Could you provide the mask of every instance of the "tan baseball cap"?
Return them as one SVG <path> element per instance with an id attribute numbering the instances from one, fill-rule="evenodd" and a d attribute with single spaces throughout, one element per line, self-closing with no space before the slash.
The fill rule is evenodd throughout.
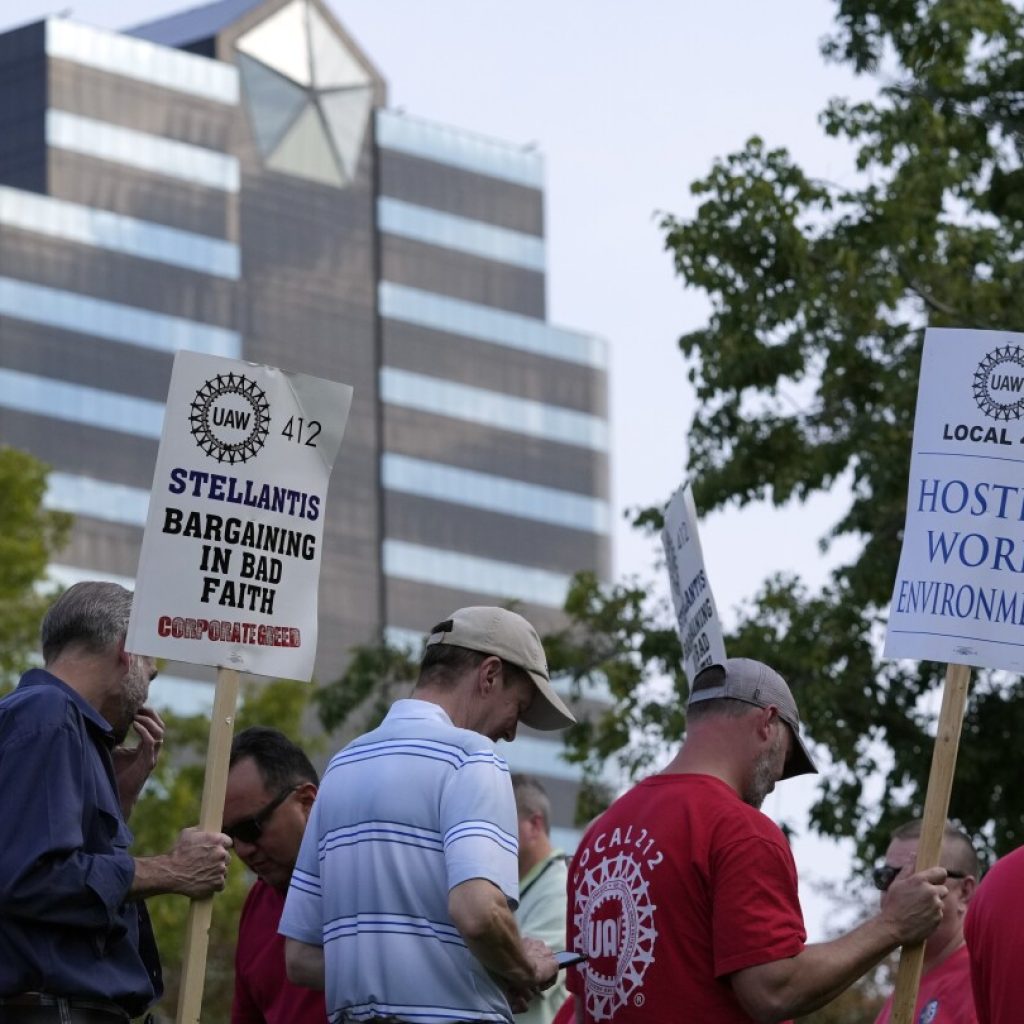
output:
<path id="1" fill-rule="evenodd" d="M 785 779 L 803 774 L 818 773 L 812 757 L 801 735 L 799 713 L 791 690 L 780 674 L 762 662 L 745 658 L 728 658 L 725 663 L 707 667 L 696 675 L 688 702 L 688 707 L 700 701 L 723 698 L 733 699 L 764 708 L 775 705 L 781 718 L 788 724 L 795 739 L 793 750 L 781 778 Z"/>
<path id="2" fill-rule="evenodd" d="M 426 646 L 441 644 L 456 646 L 498 657 L 526 671 L 534 682 L 537 692 L 528 710 L 520 719 L 524 724 L 538 730 L 552 730 L 564 728 L 575 723 L 576 719 L 551 686 L 545 653 L 536 630 L 527 620 L 517 613 L 495 606 L 474 606 L 457 610 L 446 620 L 434 627 L 426 642 Z"/>

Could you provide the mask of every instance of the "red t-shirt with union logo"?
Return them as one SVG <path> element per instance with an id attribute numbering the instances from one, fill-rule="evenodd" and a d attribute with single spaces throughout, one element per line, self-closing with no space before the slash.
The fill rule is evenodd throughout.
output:
<path id="1" fill-rule="evenodd" d="M 732 788 L 710 775 L 666 774 L 647 778 L 616 802 L 588 828 L 570 868 L 566 945 L 589 954 L 589 960 L 568 971 L 568 987 L 585 1004 L 587 1024 L 613 1021 L 617 1024 L 750 1024 L 751 1020 L 734 997 L 727 976 L 743 968 L 795 956 L 804 948 L 806 936 L 798 899 L 796 870 L 786 838 L 768 817 L 743 802 Z"/>

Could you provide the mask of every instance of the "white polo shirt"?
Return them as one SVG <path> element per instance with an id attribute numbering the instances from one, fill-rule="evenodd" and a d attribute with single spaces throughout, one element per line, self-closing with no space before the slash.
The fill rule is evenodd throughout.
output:
<path id="1" fill-rule="evenodd" d="M 279 928 L 281 934 L 324 949 L 328 1016 L 332 1023 L 389 1015 L 417 1024 L 442 1024 L 457 1021 L 513 1021 L 504 992 L 469 950 L 448 914 L 448 891 L 468 879 L 483 878 L 495 883 L 514 909 L 518 901 L 517 818 L 508 766 L 485 736 L 455 727 L 445 712 L 433 703 L 411 699 L 396 702 L 379 728 L 356 739 L 333 758 L 326 771 L 307 826 Z"/>

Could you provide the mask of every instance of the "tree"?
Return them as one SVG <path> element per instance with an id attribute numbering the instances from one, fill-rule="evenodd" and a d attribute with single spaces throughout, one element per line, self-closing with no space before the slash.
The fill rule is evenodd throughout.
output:
<path id="1" fill-rule="evenodd" d="M 856 147 L 856 184 L 844 186 L 812 178 L 783 150 L 754 137 L 741 151 L 715 161 L 708 175 L 691 187 L 701 204 L 693 218 L 664 217 L 666 246 L 685 285 L 705 291 L 713 306 L 708 324 L 680 338 L 698 400 L 690 433 L 689 472 L 701 511 L 766 499 L 778 505 L 849 483 L 850 507 L 822 541 L 850 535 L 862 543 L 858 555 L 835 570 L 827 586 L 814 594 L 792 574 L 766 580 L 729 641 L 733 650 L 764 652 L 785 675 L 800 682 L 800 701 L 810 732 L 835 758 L 811 813 L 812 827 L 827 835 L 855 837 L 862 858 L 877 855 L 893 822 L 921 813 L 932 745 L 922 699 L 939 685 L 943 666 L 926 662 L 911 668 L 879 660 L 879 643 L 899 554 L 920 354 L 924 326 L 1024 329 L 1024 150 L 1024 37 L 1021 11 L 1004 0 L 837 0 L 837 32 L 823 43 L 823 54 L 884 82 L 872 102 L 831 101 L 820 118 L 825 132 Z M 1024 692 L 1020 679 L 980 672 L 970 698 L 951 813 L 999 854 L 1019 844 L 1024 797 L 1017 783 L 1016 739 L 1024 722 Z M 584 626 L 596 624 L 623 596 L 616 587 L 588 602 Z M 614 648 L 625 633 L 613 616 L 611 626 L 588 644 Z M 867 802 L 865 779 L 883 779 L 880 802 Z M 639 526 L 657 526 L 660 509 L 638 513 Z M 614 721 L 628 722 L 629 699 L 614 710 Z M 637 636 L 658 623 L 636 624 Z"/>
<path id="2" fill-rule="evenodd" d="M 43 502 L 46 489 L 47 467 L 28 454 L 9 447 L 0 446 L 0 693 L 10 687 L 21 673 L 29 667 L 32 656 L 38 653 L 38 629 L 43 613 L 56 595 L 43 587 L 47 565 L 64 544 L 72 518 L 66 514 L 46 509 Z"/>

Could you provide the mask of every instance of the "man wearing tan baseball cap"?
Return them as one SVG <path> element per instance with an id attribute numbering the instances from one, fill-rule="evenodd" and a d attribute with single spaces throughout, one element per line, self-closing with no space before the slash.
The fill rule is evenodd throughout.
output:
<path id="1" fill-rule="evenodd" d="M 519 936 L 513 913 L 518 901 L 517 810 L 507 763 L 495 750 L 494 740 L 514 740 L 519 722 L 541 730 L 564 728 L 576 720 L 551 686 L 546 658 L 535 628 L 519 614 L 501 608 L 476 606 L 457 610 L 430 630 L 412 698 L 395 701 L 381 726 L 348 744 L 329 764 L 308 823 L 281 921 L 289 978 L 295 983 L 326 988 L 326 1007 L 331 1019 L 398 1022 L 438 1018 L 462 1022 L 507 1020 L 556 979 L 557 963 L 544 942 Z"/>

